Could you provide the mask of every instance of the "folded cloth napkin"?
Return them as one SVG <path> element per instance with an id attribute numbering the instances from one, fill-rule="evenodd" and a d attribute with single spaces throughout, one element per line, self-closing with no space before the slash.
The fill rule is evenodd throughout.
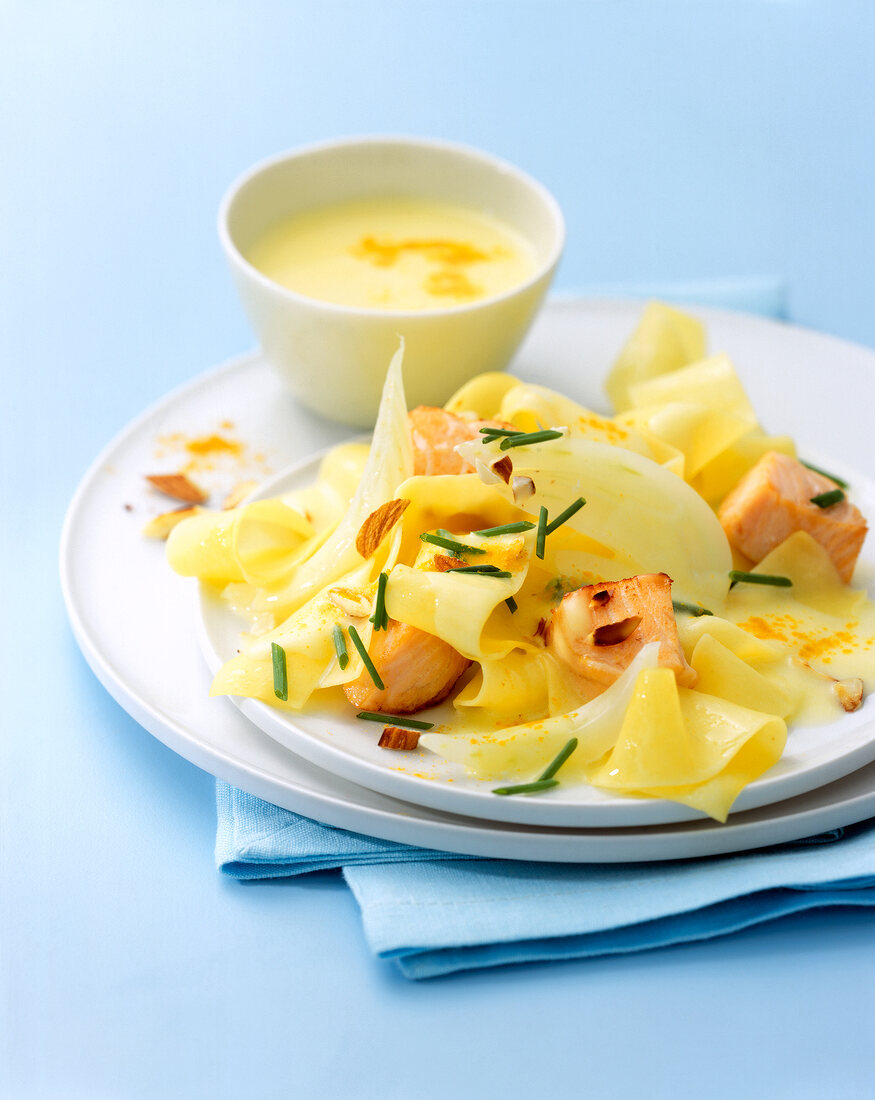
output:
<path id="1" fill-rule="evenodd" d="M 218 836 L 216 854 L 219 870 L 240 880 L 254 880 L 341 868 L 360 906 L 368 944 L 378 956 L 396 961 L 405 977 L 426 978 L 460 970 L 514 963 L 620 953 L 709 938 L 807 908 L 842 905 L 875 907 L 875 820 L 775 848 L 705 859 L 637 864 L 551 864 L 479 859 L 386 842 L 320 824 L 217 782 Z"/>
<path id="2" fill-rule="evenodd" d="M 361 908 L 366 936 L 374 953 L 395 960 L 405 977 L 424 978 L 459 970 L 528 961 L 574 958 L 631 951 L 711 937 L 806 908 L 835 905 L 875 906 L 875 821 L 776 848 L 694 861 L 606 865 L 550 864 L 478 859 L 388 842 L 323 825 L 271 804 L 217 781 L 218 826 L 216 856 L 220 871 L 240 880 L 266 879 L 341 868 Z M 727 306 L 771 316 L 784 316 L 784 283 L 766 277 L 625 289 L 625 294 Z"/>

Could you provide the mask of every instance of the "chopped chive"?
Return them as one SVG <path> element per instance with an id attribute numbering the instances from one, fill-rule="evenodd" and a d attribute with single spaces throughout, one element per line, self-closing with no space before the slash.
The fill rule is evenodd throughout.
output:
<path id="1" fill-rule="evenodd" d="M 506 598 L 505 602 L 509 609 L 512 615 L 514 613 L 518 610 L 518 605 L 513 596 Z"/>
<path id="2" fill-rule="evenodd" d="M 374 631 L 387 630 L 388 626 L 388 617 L 385 606 L 385 593 L 388 576 L 387 572 L 381 572 L 379 576 L 376 596 L 373 614 L 369 620 L 374 624 Z"/>
<path id="3" fill-rule="evenodd" d="M 786 576 L 762 574 L 755 573 L 736 570 L 730 570 L 729 577 L 732 585 L 741 582 L 782 587 L 792 587 L 792 580 Z"/>
<path id="4" fill-rule="evenodd" d="M 538 782 L 541 782 L 553 779 L 556 773 L 568 759 L 578 746 L 578 739 L 574 736 L 566 744 L 553 760 L 538 778 Z"/>
<path id="5" fill-rule="evenodd" d="M 546 530 L 547 535 L 551 534 L 586 504 L 585 498 L 579 497 L 558 516 L 547 525 Z"/>
<path id="6" fill-rule="evenodd" d="M 564 437 L 565 432 L 553 429 L 549 429 L 539 431 L 510 436 L 503 438 L 500 445 L 500 450 L 505 450 L 519 446 L 525 446 L 546 441 Z"/>
<path id="7" fill-rule="evenodd" d="M 349 656 L 342 628 L 339 624 L 335 624 L 333 628 L 333 640 L 339 666 L 341 670 L 345 670 L 349 662 Z"/>
<path id="8" fill-rule="evenodd" d="M 375 686 L 380 690 L 385 690 L 385 685 L 378 673 L 355 627 L 351 625 L 348 628 L 349 634 L 362 660 L 367 671 Z"/>
<path id="9" fill-rule="evenodd" d="M 841 487 L 833 490 L 827 491 L 810 498 L 810 502 L 821 508 L 827 508 L 845 500 L 845 494 Z"/>
<path id="10" fill-rule="evenodd" d="M 841 478 L 810 463 L 800 459 L 801 464 L 810 470 L 833 481 L 841 488 L 846 489 L 849 487 L 847 482 Z"/>
<path id="11" fill-rule="evenodd" d="M 284 701 L 288 701 L 288 683 L 286 654 L 284 648 L 275 642 L 271 642 L 274 693 L 276 697 Z"/>
<path id="12" fill-rule="evenodd" d="M 552 788 L 559 785 L 559 781 L 554 779 L 546 779 L 518 785 L 496 788 L 491 792 L 497 795 L 509 795 L 533 793 L 538 793 Z"/>
<path id="13" fill-rule="evenodd" d="M 481 530 L 472 533 L 487 537 L 528 531 L 536 526 L 532 521 L 519 521 L 511 523 Z"/>
<path id="14" fill-rule="evenodd" d="M 462 543 L 452 538 L 428 533 L 424 533 L 419 536 L 422 541 L 454 551 L 455 553 L 482 554 L 487 553 L 483 548 L 475 547 Z"/>
<path id="15" fill-rule="evenodd" d="M 545 544 L 547 529 L 547 523 L 548 513 L 546 507 L 542 506 L 540 508 L 536 540 L 536 556 L 540 559 L 544 559 L 545 551 Z"/>
<path id="16" fill-rule="evenodd" d="M 707 616 L 712 616 L 713 612 L 701 606 L 677 601 L 672 601 L 672 605 L 675 612 L 687 613 L 696 617 Z"/>
<path id="17" fill-rule="evenodd" d="M 521 430 L 516 430 L 488 427 L 483 427 L 478 431 L 485 436 L 493 438 L 504 437 L 513 437 L 527 434 Z M 491 442 L 491 439 L 486 440 Z"/>
<path id="18" fill-rule="evenodd" d="M 498 578 L 510 578 L 513 574 L 508 571 L 499 569 L 499 567 L 491 564 L 485 564 L 483 565 L 475 565 L 461 566 L 450 568 L 445 572 L 485 575 Z"/>
<path id="19" fill-rule="evenodd" d="M 425 722 L 397 716 L 372 712 L 361 712 L 357 714 L 357 718 L 364 720 L 378 722 L 395 725 L 400 727 L 426 731 L 434 728 L 434 723 Z"/>

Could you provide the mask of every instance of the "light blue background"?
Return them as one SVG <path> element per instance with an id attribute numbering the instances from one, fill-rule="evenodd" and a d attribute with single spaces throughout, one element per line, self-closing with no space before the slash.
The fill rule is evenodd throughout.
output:
<path id="1" fill-rule="evenodd" d="M 755 274 L 786 275 L 792 319 L 875 346 L 875 79 L 875 15 L 869 2 L 608 2 L 153 3 L 0 2 L 0 378 L 2 385 L 3 566 L 2 982 L 4 1041 L 0 1093 L 11 1098 L 532 1096 L 849 1097 L 871 1095 L 875 948 L 871 913 L 811 914 L 720 941 L 625 958 L 533 966 L 412 985 L 366 951 L 354 900 L 334 876 L 248 887 L 221 880 L 212 868 L 213 781 L 154 741 L 113 703 L 90 674 L 67 628 L 55 577 L 62 513 L 81 474 L 111 434 L 170 387 L 252 344 L 215 241 L 214 214 L 225 185 L 255 159 L 299 143 L 347 133 L 407 132 L 471 142 L 513 160 L 545 181 L 563 204 L 570 231 L 559 288 Z M 843 399 L 827 378 L 812 399 Z M 848 416 L 862 416 L 868 395 L 853 395 Z"/>

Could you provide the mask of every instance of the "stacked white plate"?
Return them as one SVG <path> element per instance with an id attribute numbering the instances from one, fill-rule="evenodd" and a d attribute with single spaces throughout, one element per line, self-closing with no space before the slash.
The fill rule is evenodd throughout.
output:
<path id="1" fill-rule="evenodd" d="M 475 855 L 532 860 L 602 862 L 690 858 L 776 844 L 875 816 L 875 723 L 871 704 L 825 728 L 792 731 L 783 761 L 743 793 L 725 826 L 671 802 L 617 798 L 585 787 L 560 788 L 545 798 L 499 799 L 481 784 L 424 752 L 399 766 L 398 755 L 380 751 L 362 722 L 329 713 L 291 718 L 256 701 L 209 697 L 210 669 L 235 652 L 238 625 L 216 601 L 170 571 L 160 542 L 142 537 L 142 527 L 162 506 L 144 479 L 147 474 L 174 471 L 193 457 L 185 442 L 215 436 L 235 442 L 235 450 L 207 449 L 194 476 L 219 499 L 239 480 L 273 473 L 267 492 L 301 484 L 315 475 L 315 454 L 349 434 L 347 429 L 314 418 L 295 403 L 257 352 L 201 375 L 132 422 L 95 461 L 71 503 L 62 540 L 61 569 L 65 598 L 77 640 L 97 676 L 119 703 L 150 732 L 193 763 L 257 796 L 325 823 L 395 841 Z M 875 489 L 867 479 L 871 462 L 862 422 L 856 430 L 840 407 L 819 401 L 825 378 L 845 392 L 866 393 L 875 377 L 875 354 L 829 337 L 755 318 L 713 310 L 695 310 L 708 327 L 710 349 L 729 352 L 763 421 L 771 431 L 795 435 L 801 453 L 850 480 L 865 513 L 875 514 Z M 640 315 L 640 303 L 560 298 L 548 304 L 513 367 L 514 374 L 563 391 L 590 407 L 605 408 L 600 381 Z M 866 583 L 873 575 L 873 554 L 865 552 L 857 575 Z"/>

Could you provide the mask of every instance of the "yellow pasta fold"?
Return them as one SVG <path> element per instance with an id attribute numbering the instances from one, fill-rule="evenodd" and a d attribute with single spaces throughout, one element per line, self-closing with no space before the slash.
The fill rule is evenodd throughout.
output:
<path id="1" fill-rule="evenodd" d="M 578 738 L 578 747 L 563 767 L 563 779 L 586 777 L 586 767 L 601 759 L 614 745 L 640 671 L 657 666 L 658 644 L 652 643 L 643 648 L 617 681 L 596 697 L 572 711 L 506 728 L 490 733 L 424 734 L 419 743 L 448 760 L 464 765 L 475 776 L 490 779 L 533 779 L 572 737 Z"/>
<path id="2" fill-rule="evenodd" d="M 202 512 L 177 525 L 168 537 L 167 557 L 172 569 L 184 576 L 193 576 L 215 583 L 244 582 L 250 583 L 269 582 L 288 573 L 312 543 L 315 533 L 311 524 L 302 514 L 277 499 L 252 502 L 227 512 Z"/>
<path id="3" fill-rule="evenodd" d="M 386 588 L 386 608 L 390 617 L 440 637 L 465 657 L 474 660 L 507 656 L 520 640 L 504 601 L 516 594 L 522 585 L 534 546 L 535 532 L 530 531 L 489 539 L 470 534 L 462 536 L 467 544 L 489 550 L 475 560 L 477 564 L 491 565 L 510 576 L 438 571 L 398 564 L 391 570 Z M 427 565 L 434 553 L 430 547 L 421 556 L 420 565 Z M 493 619 L 493 615 L 500 607 L 502 612 Z"/>
<path id="4" fill-rule="evenodd" d="M 705 353 L 705 333 L 702 324 L 690 316 L 659 302 L 647 303 L 639 324 L 625 344 L 607 378 L 605 388 L 616 410 L 620 413 L 630 405 L 629 390 L 635 383 L 674 371 L 702 358 Z"/>
<path id="5" fill-rule="evenodd" d="M 589 774 L 592 784 L 621 794 L 673 799 L 699 809 L 724 822 L 739 791 L 779 760 L 786 741 L 787 726 L 780 717 L 759 712 L 689 689 L 679 688 L 671 670 L 658 668 L 640 673 L 617 742 L 606 761 Z"/>
<path id="6" fill-rule="evenodd" d="M 281 708 L 294 711 L 302 709 L 317 688 L 348 682 L 361 674 L 362 664 L 354 649 L 350 647 L 350 663 L 345 671 L 339 670 L 333 640 L 333 626 L 338 623 L 346 627 L 353 621 L 365 644 L 371 639 L 372 627 L 365 617 L 352 618 L 335 601 L 334 594 L 339 591 L 345 593 L 357 591 L 372 597 L 375 586 L 369 582 L 369 566 L 365 563 L 317 594 L 273 630 L 249 641 L 244 650 L 225 664 L 214 677 L 210 695 L 231 695 L 256 698 Z M 272 657 L 272 642 L 282 646 L 286 654 L 288 685 L 288 701 L 279 700 L 274 693 Z"/>

